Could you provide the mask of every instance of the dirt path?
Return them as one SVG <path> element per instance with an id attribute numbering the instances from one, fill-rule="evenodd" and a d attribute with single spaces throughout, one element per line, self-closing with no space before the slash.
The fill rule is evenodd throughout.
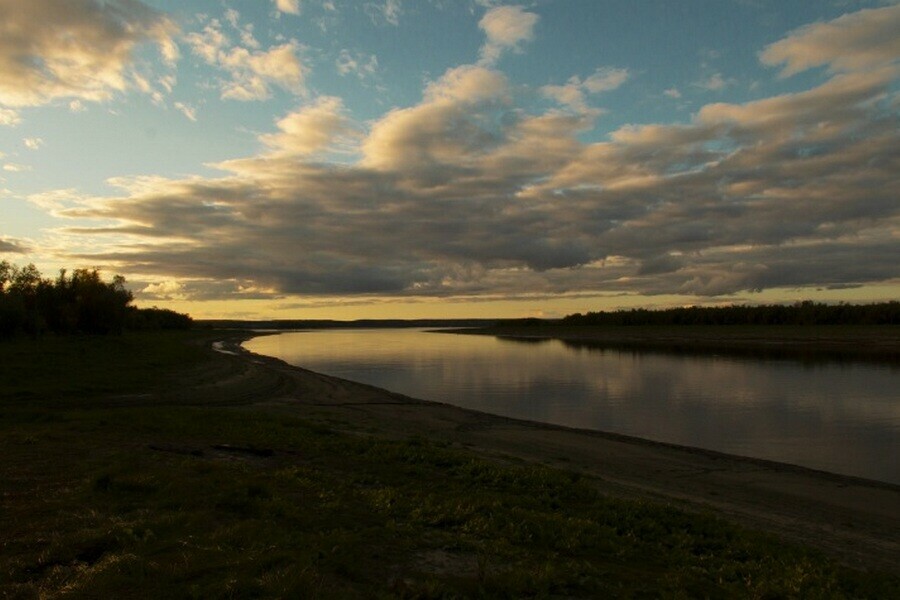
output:
<path id="1" fill-rule="evenodd" d="M 534 462 L 575 471 L 594 479 L 604 492 L 615 496 L 650 499 L 670 503 L 689 510 L 707 511 L 821 550 L 851 566 L 900 572 L 900 486 L 847 477 L 776 463 L 596 432 L 585 431 L 510 419 L 410 398 L 369 386 L 318 374 L 241 350 L 238 338 L 226 341 L 222 347 L 235 353 L 226 356 L 237 374 L 228 386 L 200 380 L 192 392 L 188 384 L 181 399 L 209 397 L 211 388 L 217 404 L 255 404 L 282 411 L 297 412 L 347 430 L 391 437 L 419 436 L 469 448 L 499 460 Z"/>

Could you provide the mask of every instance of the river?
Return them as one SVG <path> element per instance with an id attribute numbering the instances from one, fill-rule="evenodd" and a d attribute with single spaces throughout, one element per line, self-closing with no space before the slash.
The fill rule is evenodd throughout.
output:
<path id="1" fill-rule="evenodd" d="M 573 427 L 619 433 L 654 440 L 789 463 L 822 470 L 900 484 L 900 368 L 894 365 L 826 362 L 809 363 L 787 360 L 625 351 L 569 345 L 559 341 L 520 342 L 485 336 L 437 334 L 408 328 L 293 332 L 255 338 L 243 344 L 250 351 L 274 357 L 316 372 L 365 383 L 415 397 L 506 416 Z"/>

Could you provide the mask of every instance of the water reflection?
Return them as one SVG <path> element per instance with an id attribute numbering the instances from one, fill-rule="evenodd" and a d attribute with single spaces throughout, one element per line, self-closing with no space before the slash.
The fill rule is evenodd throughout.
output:
<path id="1" fill-rule="evenodd" d="M 900 372 L 900 354 L 896 350 L 880 348 L 870 353 L 846 350 L 813 343 L 806 345 L 781 345 L 773 344 L 767 347 L 743 346 L 737 343 L 731 346 L 722 346 L 718 342 L 704 349 L 702 339 L 698 345 L 692 343 L 663 341 L 657 347 L 649 346 L 644 342 L 629 344 L 625 342 L 614 343 L 591 340 L 563 340 L 563 344 L 570 348 L 601 352 L 612 350 L 645 354 L 654 353 L 703 357 L 711 354 L 755 361 L 789 361 L 808 366 L 825 365 L 850 365 L 858 363 L 883 365 Z M 504 338 L 511 343 L 529 343 L 539 340 L 526 338 Z"/>
<path id="2" fill-rule="evenodd" d="M 489 337 L 437 334 L 408 330 L 306 331 L 258 338 L 244 344 L 247 348 L 316 371 L 363 382 L 419 398 L 441 401 L 492 413 L 574 427 L 602 430 L 792 463 L 820 469 L 900 483 L 900 402 L 895 391 L 900 388 L 900 373 L 886 365 L 749 359 L 729 356 L 623 350 L 545 340 L 514 343 Z"/>

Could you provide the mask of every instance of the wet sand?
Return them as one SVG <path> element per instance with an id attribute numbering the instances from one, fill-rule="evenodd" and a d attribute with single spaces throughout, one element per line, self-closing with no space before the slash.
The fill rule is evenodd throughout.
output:
<path id="1" fill-rule="evenodd" d="M 466 448 L 499 461 L 536 463 L 578 472 L 594 482 L 607 495 L 666 503 L 688 510 L 708 512 L 757 530 L 769 532 L 786 540 L 814 547 L 852 567 L 900 572 L 900 486 L 822 472 L 784 464 L 659 443 L 626 436 L 568 428 L 501 417 L 432 402 L 418 400 L 366 385 L 322 375 L 245 351 L 239 343 L 255 334 L 242 333 L 221 341 L 218 348 L 229 365 L 227 378 L 212 373 L 182 382 L 179 392 L 172 392 L 167 400 L 177 402 L 181 398 L 214 397 L 221 404 L 250 404 L 271 410 L 297 414 L 345 431 L 394 438 L 417 436 Z"/>

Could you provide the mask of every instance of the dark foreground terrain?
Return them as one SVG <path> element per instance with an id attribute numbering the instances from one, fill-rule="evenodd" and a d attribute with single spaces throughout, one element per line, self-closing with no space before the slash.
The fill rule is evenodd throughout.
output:
<path id="1" fill-rule="evenodd" d="M 366 386 L 323 376 L 239 351 L 234 333 L 208 331 L 10 341 L 0 346 L 0 597 L 425 597 L 900 597 L 900 487 L 685 448 L 511 420 L 407 398 Z M 224 341 L 225 354 L 210 350 L 215 340 Z"/>

